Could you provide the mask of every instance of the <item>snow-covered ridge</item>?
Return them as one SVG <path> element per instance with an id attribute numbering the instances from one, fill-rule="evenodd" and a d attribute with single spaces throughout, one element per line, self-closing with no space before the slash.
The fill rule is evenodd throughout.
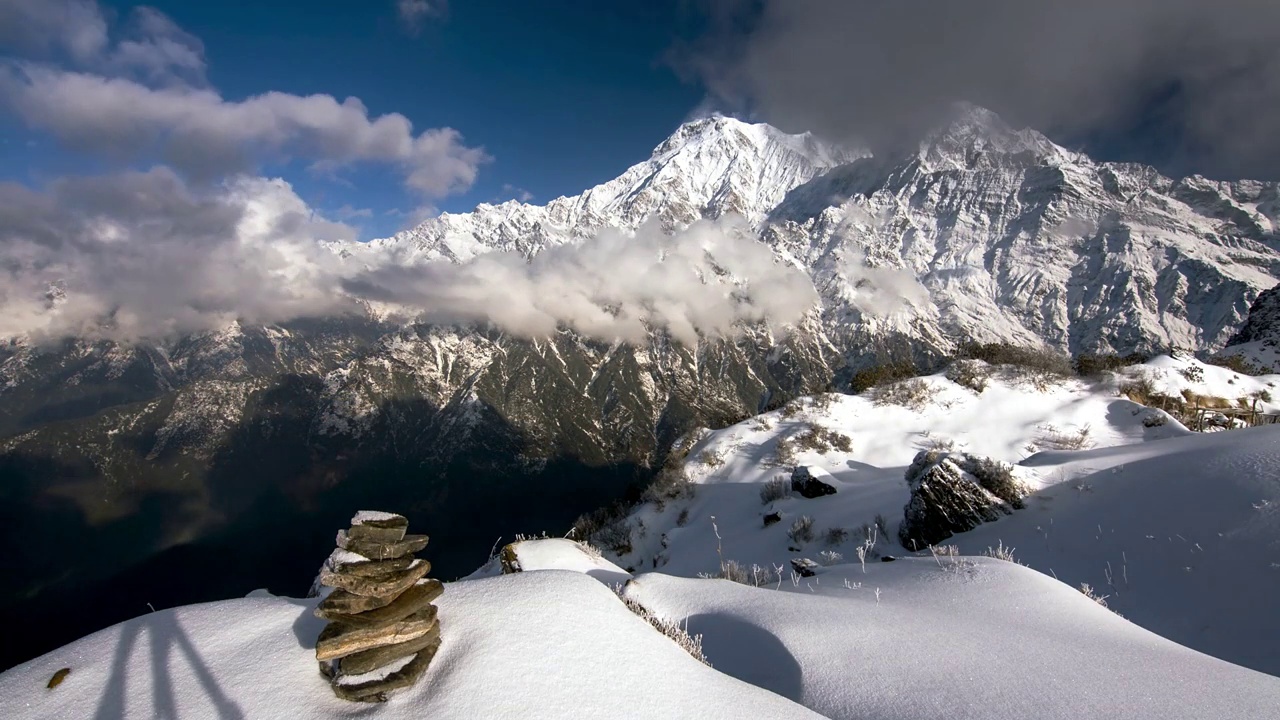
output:
<path id="1" fill-rule="evenodd" d="M 916 153 L 879 159 L 805 135 L 789 135 L 769 126 L 720 117 L 688 122 L 655 149 L 651 157 L 609 182 L 541 206 L 515 202 L 480 206 L 470 213 L 441 215 L 393 238 L 343 248 L 357 262 L 415 263 L 430 260 L 463 262 L 490 251 L 513 251 L 530 258 L 548 247 L 578 242 L 610 227 L 630 231 L 651 220 L 671 232 L 702 219 L 741 214 L 780 258 L 806 270 L 822 296 L 825 330 L 842 345 L 865 345 L 865 336 L 898 333 L 923 346 L 946 352 L 959 338 L 1051 345 L 1070 352 L 1156 350 L 1173 345 L 1207 352 L 1221 348 L 1245 318 L 1251 301 L 1280 278 L 1280 187 L 1275 183 L 1166 178 L 1148 166 L 1099 162 L 1057 145 L 1033 129 L 1015 129 L 986 109 L 960 105 L 954 118 L 921 140 Z"/>
<path id="2" fill-rule="evenodd" d="M 633 229 L 655 216 L 668 228 L 683 227 L 702 217 L 716 218 L 733 212 L 757 223 L 793 188 L 834 167 L 866 154 L 825 144 L 809 134 L 790 135 L 764 124 L 752 124 L 725 117 L 713 117 L 686 123 L 655 149 L 648 160 L 633 166 L 617 178 L 572 197 L 560 197 L 543 206 L 510 201 L 496 205 L 480 204 L 472 213 L 454 214 L 446 213 L 391 238 L 344 248 L 359 257 L 362 251 L 388 252 L 406 261 L 445 259 L 460 262 L 492 250 L 513 250 L 530 257 L 546 247 L 582 239 L 605 227 Z"/>
<path id="3" fill-rule="evenodd" d="M 1280 425 L 1207 434 L 1191 433 L 1165 412 L 1137 404 L 1122 395 L 1122 388 L 1143 380 L 1155 393 L 1179 398 L 1184 393 L 1257 403 L 1264 412 L 1280 411 L 1275 393 L 1280 376 L 1247 377 L 1188 358 L 1161 357 L 1100 382 L 1066 379 L 1042 388 L 996 372 L 983 383 L 959 384 L 942 375 L 908 381 L 918 392 L 818 396 L 720 430 L 705 432 L 689 451 L 683 470 L 692 486 L 636 507 L 621 525 L 627 541 L 603 548 L 610 560 L 635 573 L 656 572 L 687 577 L 722 573 L 722 560 L 732 560 L 750 582 L 787 583 L 793 560 L 804 558 L 822 565 L 859 564 L 862 547 L 868 568 L 885 556 L 913 555 L 899 543 L 898 530 L 911 494 L 903 473 L 921 451 L 962 452 L 1013 464 L 1014 477 L 1033 491 L 1022 509 L 946 540 L 966 555 L 980 555 L 989 548 L 1013 547 L 1017 559 L 1078 589 L 1083 582 L 1109 598 L 1110 607 L 1137 624 L 1202 652 L 1279 675 L 1275 654 L 1257 627 L 1280 628 L 1267 609 L 1280 587 L 1280 489 Z M 793 467 L 810 467 L 835 493 L 811 499 L 786 490 Z M 1237 588 L 1230 596 L 1197 589 L 1224 586 Z M 617 538 L 616 528 L 598 537 Z"/>

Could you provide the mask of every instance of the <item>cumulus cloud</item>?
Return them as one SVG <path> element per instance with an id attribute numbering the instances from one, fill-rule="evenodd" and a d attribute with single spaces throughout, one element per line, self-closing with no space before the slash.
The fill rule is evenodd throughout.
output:
<path id="1" fill-rule="evenodd" d="M 430 18 L 443 16 L 447 11 L 447 0 L 397 0 L 396 6 L 400 22 L 407 32 L 414 34 L 420 32 L 425 21 Z"/>
<path id="2" fill-rule="evenodd" d="M 168 168 L 102 177 L 61 179 L 39 192 L 12 183 L 0 184 L 0 337 L 26 335 L 36 339 L 72 336 L 136 340 L 218 328 L 236 320 L 258 323 L 278 322 L 298 317 L 339 313 L 354 307 L 338 284 L 344 264 L 320 242 L 354 239 L 353 229 L 315 215 L 284 181 L 239 176 L 214 188 L 193 189 Z"/>
<path id="3" fill-rule="evenodd" d="M 215 188 L 192 188 L 170 170 L 159 168 L 101 178 L 60 180 L 40 193 L 12 184 L 0 185 L 0 337 L 27 336 L 37 341 L 65 337 L 97 337 L 126 341 L 155 340 L 224 327 L 234 321 L 256 324 L 361 311 L 369 301 L 400 317 L 431 323 L 492 326 L 524 338 L 546 337 L 565 327 L 594 338 L 644 343 L 653 328 L 691 345 L 703 336 L 732 337 L 748 324 L 766 321 L 779 328 L 797 323 L 819 300 L 806 274 L 783 263 L 739 221 L 703 221 L 671 237 L 652 224 L 631 235 L 609 229 L 581 244 L 550 248 L 528 262 L 520 253 L 490 252 L 462 265 L 440 262 L 416 264 L 394 254 L 363 253 L 345 259 L 325 244 L 353 240 L 354 229 L 315 214 L 284 181 L 240 176 Z"/>
<path id="4" fill-rule="evenodd" d="M 942 118 L 954 101 L 971 101 L 1055 136 L 1115 150 L 1118 143 L 1168 165 L 1220 175 L 1280 176 L 1280 52 L 1280 5 L 1272 0 L 1079 0 L 895 0 L 715 0 L 718 34 L 683 55 L 682 64 L 723 100 L 787 128 L 858 140 L 882 148 L 913 139 Z"/>
<path id="5" fill-rule="evenodd" d="M 408 118 L 396 112 L 372 117 L 360 99 L 270 92 L 239 100 L 228 99 L 204 84 L 204 45 L 160 12 L 142 7 L 134 12 L 121 41 L 109 44 L 100 9 L 90 1 L 52 0 L 57 12 L 42 10 L 30 0 L 11 0 L 0 20 L 7 34 L 20 31 L 11 25 L 29 18 L 50 18 L 46 34 L 34 33 L 37 44 L 76 47 L 74 66 L 43 60 L 13 61 L 0 65 L 0 103 L 33 129 L 46 132 L 73 149 L 124 163 L 165 162 L 191 179 L 207 180 L 258 169 L 273 162 L 307 159 L 314 169 L 330 172 L 357 163 L 388 163 L 401 171 L 407 188 L 425 197 L 438 197 L 470 188 L 487 156 L 482 149 L 467 146 L 456 129 L 439 128 L 416 131 Z M 57 18 L 83 15 L 95 20 L 56 23 Z"/>
<path id="6" fill-rule="evenodd" d="M 608 229 L 582 244 L 551 247 L 529 261 L 517 252 L 490 252 L 463 264 L 436 263 L 414 266 L 395 259 L 352 277 L 343 283 L 347 291 L 364 299 L 413 309 L 423 321 L 449 324 L 487 323 L 522 337 L 544 337 L 564 327 L 598 339 L 644 343 L 649 328 L 664 330 L 685 344 L 695 344 L 700 336 L 725 337 L 737 335 L 744 325 L 768 320 L 777 327 L 797 323 L 819 300 L 806 274 L 780 262 L 773 252 L 754 237 L 741 221 L 701 221 L 671 237 L 654 224 L 642 226 L 634 236 Z"/>
<path id="7" fill-rule="evenodd" d="M 87 62 L 100 58 L 108 45 L 108 24 L 95 0 L 2 0 L 0 4 L 0 48 L 41 55 L 64 54 L 79 62 Z"/>

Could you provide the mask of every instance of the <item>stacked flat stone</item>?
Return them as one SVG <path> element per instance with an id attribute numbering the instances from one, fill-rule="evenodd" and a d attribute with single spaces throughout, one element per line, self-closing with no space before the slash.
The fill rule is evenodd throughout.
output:
<path id="1" fill-rule="evenodd" d="M 426 535 L 409 535 L 407 518 L 389 513 L 363 511 L 353 516 L 351 529 L 338 532 L 337 546 L 321 573 L 321 584 L 335 589 L 316 607 L 315 615 L 329 621 L 317 640 L 316 655 L 322 673 L 328 678 L 338 698 L 363 702 L 384 702 L 392 691 L 411 686 L 423 675 L 440 644 L 440 629 L 434 601 L 444 590 L 439 580 L 425 578 L 431 563 L 413 556 L 429 542 Z"/>

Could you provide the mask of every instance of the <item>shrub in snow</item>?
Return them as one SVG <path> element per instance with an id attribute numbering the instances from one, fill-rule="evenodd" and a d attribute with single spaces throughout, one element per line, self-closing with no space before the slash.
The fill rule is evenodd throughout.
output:
<path id="1" fill-rule="evenodd" d="M 1143 417 L 1143 426 L 1148 428 L 1161 427 L 1167 424 L 1168 419 L 1166 414 L 1159 412 L 1153 412 Z"/>
<path id="2" fill-rule="evenodd" d="M 1082 426 L 1073 431 L 1065 431 L 1051 425 L 1047 425 L 1039 439 L 1040 444 L 1059 450 L 1070 450 L 1074 451 L 1086 449 L 1092 446 L 1091 433 L 1091 426 L 1087 425 Z"/>
<path id="3" fill-rule="evenodd" d="M 851 440 L 848 436 L 815 423 L 810 424 L 808 428 L 795 436 L 791 441 L 794 446 L 804 450 L 810 450 L 825 454 L 833 450 L 838 450 L 842 452 L 852 452 Z"/>
<path id="4" fill-rule="evenodd" d="M 671 639 L 695 659 L 711 668 L 711 664 L 704 654 L 702 647 L 702 635 L 689 635 L 686 627 L 677 622 L 661 618 L 655 615 L 638 602 L 628 597 L 625 593 L 625 586 L 617 586 L 614 592 L 628 609 L 639 617 L 645 620 L 653 627 L 664 635 Z"/>
<path id="5" fill-rule="evenodd" d="M 630 508 L 621 502 L 616 502 L 610 505 L 579 516 L 569 533 L 572 538 L 581 541 L 590 542 L 611 552 L 622 554 L 630 552 L 630 530 L 627 520 Z M 625 552 L 619 552 L 619 548 L 625 548 Z"/>
<path id="6" fill-rule="evenodd" d="M 1200 383 L 1204 381 L 1204 373 L 1202 367 L 1195 365 L 1190 365 L 1179 370 L 1180 374 L 1189 382 Z"/>
<path id="7" fill-rule="evenodd" d="M 834 403 L 837 396 L 835 393 L 820 393 L 811 397 L 811 409 L 822 412 L 829 410 Z"/>
<path id="8" fill-rule="evenodd" d="M 709 467 L 715 468 L 724 465 L 724 458 L 721 453 L 712 450 L 708 448 L 701 453 L 698 458 L 701 463 Z"/>
<path id="9" fill-rule="evenodd" d="M 831 550 L 825 550 L 819 553 L 819 562 L 822 564 L 827 566 L 840 564 L 845 560 L 841 553 Z"/>
<path id="10" fill-rule="evenodd" d="M 832 527 L 827 531 L 825 540 L 828 545 L 834 546 L 841 545 L 849 539 L 850 534 L 847 529 L 838 527 Z"/>
<path id="11" fill-rule="evenodd" d="M 806 514 L 795 520 L 788 531 L 788 537 L 794 542 L 798 544 L 810 542 L 814 539 L 814 519 Z"/>
<path id="12" fill-rule="evenodd" d="M 773 455 L 773 464 L 777 466 L 787 466 L 794 465 L 795 461 L 795 449 L 793 444 L 788 438 L 780 438 L 775 444 Z"/>
<path id="13" fill-rule="evenodd" d="M 679 499 L 693 497 L 696 491 L 696 486 L 684 470 L 683 463 L 676 467 L 668 466 L 658 473 L 653 482 L 645 490 L 642 496 L 642 502 L 652 502 L 661 510 L 669 502 Z"/>
<path id="14" fill-rule="evenodd" d="M 871 399 L 873 403 L 880 406 L 891 405 L 900 405 L 919 412 L 927 406 L 933 395 L 933 391 L 928 383 L 918 378 L 914 378 L 889 385 L 879 386 L 871 390 Z"/>
<path id="15" fill-rule="evenodd" d="M 1010 503 L 984 486 L 973 470 L 982 473 L 988 483 L 1003 493 L 1020 501 L 1026 490 L 1010 476 L 1006 479 L 1001 468 L 984 459 L 964 454 L 946 454 L 926 451 L 918 454 L 905 474 L 911 497 L 904 509 L 904 520 L 899 529 L 899 538 L 903 546 L 917 551 L 938 543 L 957 533 L 965 532 L 984 522 L 989 522 L 1013 511 Z"/>
<path id="16" fill-rule="evenodd" d="M 804 404 L 803 400 L 799 398 L 795 398 L 784 405 L 780 409 L 779 413 L 783 418 L 790 419 L 796 415 L 804 409 Z"/>
<path id="17" fill-rule="evenodd" d="M 1049 348 L 1018 346 L 1007 343 L 975 344 L 971 343 L 963 346 L 959 354 L 960 358 L 981 360 L 992 365 L 998 365 L 1013 380 L 1030 384 L 1041 391 L 1071 376 L 1074 371 L 1070 358 Z"/>
<path id="18" fill-rule="evenodd" d="M 954 362 L 947 368 L 945 376 L 951 381 L 976 393 L 981 394 L 986 388 L 992 374 L 992 368 L 983 361 L 970 359 L 962 359 Z"/>
<path id="19" fill-rule="evenodd" d="M 1265 370 L 1254 365 L 1244 358 L 1238 355 L 1225 356 L 1210 358 L 1206 362 L 1213 365 L 1226 368 L 1241 375 L 1256 376 L 1267 374 Z"/>
<path id="20" fill-rule="evenodd" d="M 724 561 L 721 565 L 721 578 L 742 584 L 749 584 L 747 569 L 735 560 L 730 559 Z"/>
<path id="21" fill-rule="evenodd" d="M 1102 375 L 1108 372 L 1115 372 L 1127 367 L 1147 362 L 1151 357 L 1141 353 L 1132 353 L 1124 356 L 1113 354 L 1082 354 L 1076 357 L 1072 364 L 1076 373 L 1083 377 L 1093 377 Z"/>
<path id="22" fill-rule="evenodd" d="M 982 487 L 1014 508 L 1021 510 L 1024 506 L 1023 499 L 1028 492 L 1026 486 L 1015 478 L 1012 464 L 985 457 L 963 454 L 960 466 L 975 478 Z"/>
<path id="23" fill-rule="evenodd" d="M 791 488 L 789 480 L 783 477 L 779 477 L 767 481 L 762 487 L 760 491 L 760 496 L 762 503 L 766 505 L 773 502 L 783 499 L 789 496 Z"/>
<path id="24" fill-rule="evenodd" d="M 850 383 L 851 390 L 856 393 L 861 393 L 872 388 L 914 377 L 919 374 L 913 361 L 909 360 L 887 362 L 860 370 L 855 373 Z"/>
<path id="25" fill-rule="evenodd" d="M 1020 564 L 1014 557 L 1014 548 L 1005 546 L 1000 540 L 996 548 L 988 547 L 984 554 L 989 557 L 1009 562 Z"/>

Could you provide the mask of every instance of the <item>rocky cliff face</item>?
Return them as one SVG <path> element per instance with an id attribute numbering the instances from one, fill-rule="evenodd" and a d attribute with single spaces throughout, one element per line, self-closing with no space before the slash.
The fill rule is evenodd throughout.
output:
<path id="1" fill-rule="evenodd" d="M 1280 285 L 1260 294 L 1251 307 L 1247 320 L 1238 333 L 1233 336 L 1221 355 L 1228 357 L 1238 357 L 1259 370 L 1270 372 L 1280 372 Z"/>

